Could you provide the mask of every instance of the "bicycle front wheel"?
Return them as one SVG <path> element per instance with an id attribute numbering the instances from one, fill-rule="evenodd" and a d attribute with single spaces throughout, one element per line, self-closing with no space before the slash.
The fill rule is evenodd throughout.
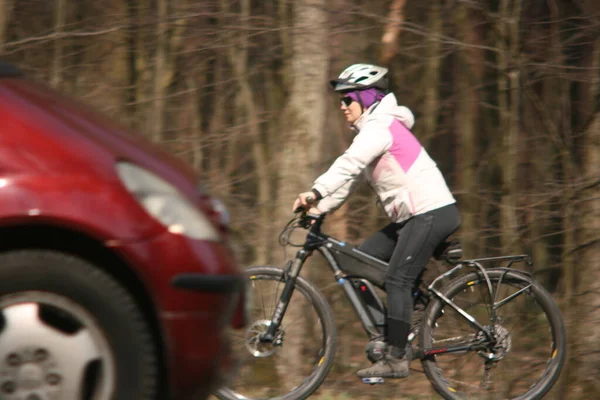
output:
<path id="1" fill-rule="evenodd" d="M 421 328 L 421 343 L 426 356 L 422 361 L 426 374 L 437 392 L 447 399 L 495 399 L 533 400 L 542 398 L 556 382 L 565 359 L 566 349 L 566 334 L 560 311 L 546 290 L 520 271 L 488 270 L 492 289 L 491 296 L 487 282 L 481 272 L 472 273 L 454 280 L 443 291 L 443 295 L 475 319 L 492 336 L 493 340 L 483 331 L 474 327 L 458 311 L 438 298 L 430 304 Z"/>
<path id="2" fill-rule="evenodd" d="M 241 364 L 238 374 L 232 383 L 215 393 L 217 397 L 227 400 L 244 399 L 277 399 L 286 400 L 307 398 L 318 388 L 326 377 L 333 363 L 336 345 L 336 335 L 334 318 L 330 307 L 320 292 L 302 277 L 297 278 L 294 291 L 273 343 L 261 343 L 259 339 L 270 325 L 272 316 L 285 284 L 286 278 L 282 269 L 273 267 L 253 267 L 248 269 L 253 299 L 252 320 L 244 331 L 233 331 L 232 338 L 233 356 L 240 360 Z"/>

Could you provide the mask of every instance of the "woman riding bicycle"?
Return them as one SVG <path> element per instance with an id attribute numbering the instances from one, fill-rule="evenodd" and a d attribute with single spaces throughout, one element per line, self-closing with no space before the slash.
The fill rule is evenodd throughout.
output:
<path id="1" fill-rule="evenodd" d="M 357 133 L 351 145 L 314 184 L 311 191 L 300 193 L 293 207 L 294 211 L 298 206 L 310 208 L 309 213 L 331 212 L 340 207 L 356 187 L 362 175 L 374 190 L 391 222 L 366 240 L 358 249 L 389 263 L 385 284 L 388 295 L 388 304 L 386 348 L 382 358 L 370 367 L 357 371 L 359 377 L 405 378 L 409 375 L 410 356 L 406 351 L 413 306 L 411 289 L 438 245 L 460 226 L 460 217 L 455 200 L 437 166 L 410 130 L 414 123 L 414 116 L 408 108 L 398 105 L 394 94 L 388 92 L 387 68 L 368 64 L 355 64 L 345 69 L 331 84 L 341 98 L 341 108 L 352 130 Z"/>

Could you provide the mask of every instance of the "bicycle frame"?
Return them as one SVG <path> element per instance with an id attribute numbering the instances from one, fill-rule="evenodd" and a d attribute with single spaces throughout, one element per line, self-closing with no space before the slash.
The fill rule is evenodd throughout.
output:
<path id="1" fill-rule="evenodd" d="M 325 258 L 332 271 L 337 282 L 341 285 L 370 340 L 381 337 L 383 333 L 374 320 L 353 284 L 353 280 L 361 280 L 380 304 L 383 302 L 373 289 L 372 283 L 363 278 L 346 274 L 331 252 L 338 252 L 359 261 L 368 266 L 374 266 L 387 268 L 388 264 L 359 250 L 355 246 L 322 233 L 320 229 L 323 221 L 323 217 L 311 217 L 312 221 L 304 245 L 298 250 L 294 259 L 289 261 L 284 269 L 285 285 L 275 309 L 268 330 L 261 338 L 261 342 L 273 342 L 276 334 L 293 292 L 296 280 L 306 259 L 317 249 Z M 471 267 L 482 273 L 491 297 L 494 294 L 491 321 L 496 322 L 496 309 L 527 290 L 531 285 L 524 288 L 498 303 L 488 275 L 481 262 L 508 260 L 508 265 L 502 269 L 507 273 L 514 262 L 527 261 L 531 266 L 531 259 L 525 255 L 495 257 L 467 260 L 456 262 L 446 261 L 455 267 L 439 276 L 427 287 L 428 292 L 453 308 L 477 330 L 483 332 L 491 343 L 495 344 L 495 339 L 488 329 L 480 324 L 469 314 L 458 306 L 435 287 L 438 282 L 465 267 Z M 421 358 L 435 354 L 459 352 L 472 350 L 473 344 L 456 346 L 425 349 L 421 349 L 415 353 L 415 358 Z M 410 343 L 414 338 L 413 334 L 409 339 Z M 502 282 L 501 278 L 498 285 Z"/>
<path id="2" fill-rule="evenodd" d="M 378 329 L 358 295 L 349 277 L 340 267 L 330 251 L 334 250 L 354 258 L 365 264 L 387 267 L 386 263 L 358 250 L 355 246 L 337 240 L 321 232 L 320 227 L 323 219 L 315 219 L 307 235 L 306 241 L 301 250 L 297 251 L 294 260 L 289 262 L 284 269 L 286 283 L 277 304 L 268 329 L 260 341 L 268 342 L 273 341 L 293 292 L 296 280 L 306 259 L 316 250 L 322 253 L 334 274 L 335 279 L 343 288 L 365 331 L 371 339 L 382 336 L 382 332 Z"/>

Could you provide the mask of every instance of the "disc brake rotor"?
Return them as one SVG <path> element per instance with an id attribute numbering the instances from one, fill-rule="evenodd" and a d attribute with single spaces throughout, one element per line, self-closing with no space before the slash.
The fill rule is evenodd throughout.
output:
<path id="1" fill-rule="evenodd" d="M 271 324 L 271 320 L 257 320 L 249 326 L 246 332 L 246 336 L 245 345 L 248 351 L 255 357 L 268 357 L 275 353 L 278 347 L 282 344 L 283 338 L 283 331 L 279 330 L 276 332 L 274 341 L 265 343 L 260 340 L 261 336 L 265 334 Z"/>

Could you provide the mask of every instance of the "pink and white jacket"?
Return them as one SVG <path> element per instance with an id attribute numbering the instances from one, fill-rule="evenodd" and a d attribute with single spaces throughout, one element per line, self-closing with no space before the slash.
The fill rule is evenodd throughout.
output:
<path id="1" fill-rule="evenodd" d="M 330 212 L 340 207 L 355 188 L 363 175 L 376 193 L 386 213 L 393 222 L 402 222 L 414 215 L 421 214 L 456 202 L 438 167 L 410 130 L 414 124 L 414 117 L 411 111 L 406 107 L 398 105 L 395 95 L 390 93 L 363 113 L 353 127 L 358 132 L 351 145 L 332 165 L 329 169 L 315 181 L 313 186 L 323 197 L 317 207 L 321 212 Z"/>

